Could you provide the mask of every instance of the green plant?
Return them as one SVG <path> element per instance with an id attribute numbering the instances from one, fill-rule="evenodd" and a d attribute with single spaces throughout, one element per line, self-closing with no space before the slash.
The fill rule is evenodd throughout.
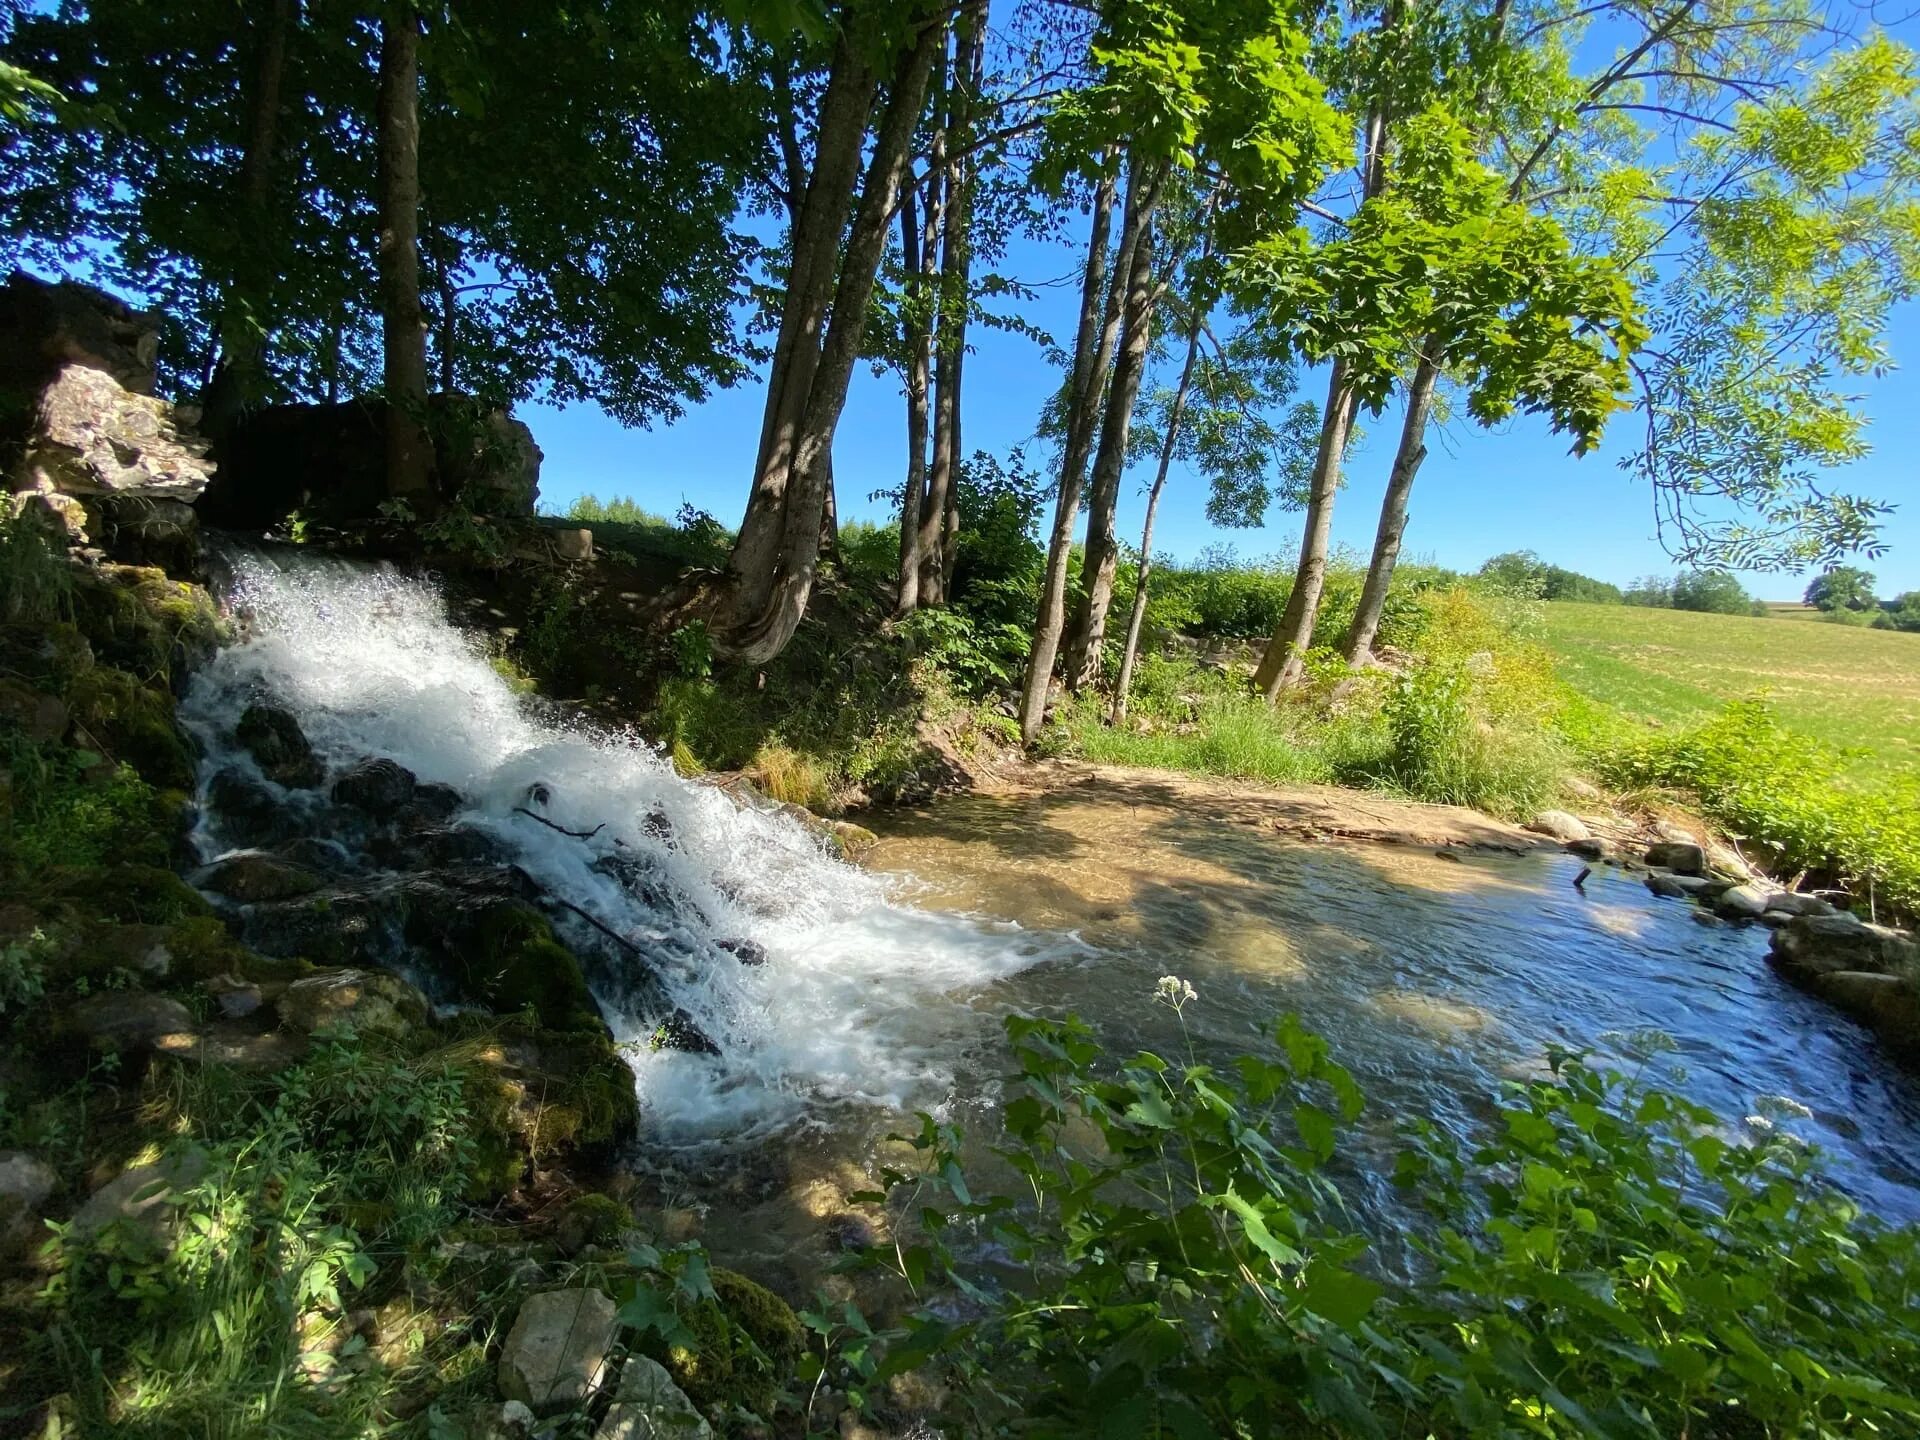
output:
<path id="1" fill-rule="evenodd" d="M 10 505 L 0 505 L 0 623 L 49 623 L 71 612 L 73 588 L 72 572 L 63 550 L 50 532 L 50 522 L 42 521 L 32 507 L 15 514 Z"/>
<path id="2" fill-rule="evenodd" d="M 706 680 L 712 673 L 714 653 L 711 635 L 704 621 L 696 620 L 682 625 L 670 633 L 669 642 L 674 654 L 676 669 L 681 678 L 696 681 Z"/>
<path id="3" fill-rule="evenodd" d="M 45 991 L 45 969 L 52 946 L 43 931 L 36 929 L 26 937 L 0 945 L 0 1016 L 28 1007 L 41 998 Z"/>

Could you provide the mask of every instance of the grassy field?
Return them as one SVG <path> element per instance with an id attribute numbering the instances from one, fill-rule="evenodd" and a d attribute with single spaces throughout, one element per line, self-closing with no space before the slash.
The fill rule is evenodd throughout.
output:
<path id="1" fill-rule="evenodd" d="M 1789 728 L 1858 752 L 1851 771 L 1861 778 L 1920 769 L 1920 635 L 1818 623 L 1791 623 L 1779 617 L 1726 616 L 1626 606 L 1555 602 L 1546 605 L 1546 642 L 1559 658 L 1561 676 L 1579 691 L 1634 718 L 1666 726 L 1702 718 L 1727 700 L 1768 694 Z"/>

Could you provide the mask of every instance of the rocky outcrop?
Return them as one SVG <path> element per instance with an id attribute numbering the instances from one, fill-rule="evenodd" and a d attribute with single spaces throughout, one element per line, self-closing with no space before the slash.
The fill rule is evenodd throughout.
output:
<path id="1" fill-rule="evenodd" d="M 77 497 L 110 497 L 193 502 L 205 491 L 213 473 L 205 442 L 179 422 L 173 407 L 165 401 L 128 391 L 105 372 L 71 364 L 60 371 L 37 398 L 34 424 L 15 475 L 15 491 L 50 491 Z"/>
<path id="2" fill-rule="evenodd" d="M 106 373 L 121 387 L 136 394 L 151 395 L 155 387 L 160 327 L 158 315 L 137 311 L 103 291 L 75 282 L 49 283 L 15 270 L 0 289 L 0 385 L 13 394 L 36 394 L 64 365 L 77 364 Z"/>
<path id="3" fill-rule="evenodd" d="M 294 404 L 262 408 L 242 420 L 217 453 L 221 469 L 199 505 L 205 523 L 245 531 L 272 530 L 295 512 L 336 525 L 373 519 L 388 496 L 385 471 L 385 403 L 376 397 L 329 404 Z M 531 517 L 537 496 L 541 452 L 525 424 L 466 395 L 430 396 L 428 427 L 433 438 L 438 492 L 443 502 L 456 500 L 478 513 L 508 517 Z"/>
<path id="4" fill-rule="evenodd" d="M 1769 958 L 1774 967 L 1793 982 L 1824 998 L 1898 1048 L 1920 1052 L 1920 942 L 1908 933 L 1865 922 L 1848 912 L 1796 915 L 1774 933 Z"/>
<path id="5" fill-rule="evenodd" d="M 616 1313 L 612 1300 L 598 1290 L 572 1289 L 535 1294 L 523 1304 L 499 1356 L 499 1388 L 505 1398 L 520 1401 L 540 1414 L 582 1403 L 600 1382 L 615 1335 Z"/>
<path id="6" fill-rule="evenodd" d="M 426 1023 L 429 1006 L 419 992 L 396 976 L 382 971 L 336 970 L 300 979 L 287 986 L 277 1003 L 282 1025 L 304 1034 L 327 1033 L 407 1035 Z"/>
<path id="7" fill-rule="evenodd" d="M 194 1022 L 190 1013 L 179 1001 L 140 991 L 108 991 L 80 1001 L 67 1015 L 67 1026 L 94 1048 L 113 1053 L 134 1052 L 153 1048 L 163 1037 L 191 1030 Z"/>

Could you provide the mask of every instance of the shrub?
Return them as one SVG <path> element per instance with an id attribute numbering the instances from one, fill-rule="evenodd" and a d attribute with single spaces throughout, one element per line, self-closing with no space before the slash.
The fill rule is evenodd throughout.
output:
<path id="1" fill-rule="evenodd" d="M 918 1237 L 870 1256 L 926 1298 L 901 1328 L 875 1338 L 855 1313 L 804 1316 L 826 1343 L 842 1340 L 851 1389 L 866 1392 L 911 1366 L 935 1366 L 948 1387 L 938 1420 L 949 1433 L 1515 1437 L 1911 1433 L 1920 1373 L 1920 1240 L 1870 1221 L 1819 1179 L 1812 1154 L 1764 1114 L 1740 1130 L 1672 1093 L 1557 1051 L 1544 1078 L 1507 1083 L 1485 1133 L 1473 1140 L 1412 1125 L 1397 1180 L 1435 1213 L 1435 1229 L 1412 1236 L 1428 1265 L 1411 1281 L 1383 1282 L 1329 1176 L 1364 1099 L 1323 1043 L 1288 1016 L 1274 1030 L 1269 1051 L 1217 1066 L 1145 1053 L 1112 1065 L 1080 1020 L 1007 1020 L 1015 1061 L 1000 1156 L 1022 1182 L 1007 1196 L 973 1193 L 960 1163 L 960 1132 L 923 1115 L 912 1164 L 885 1174 L 895 1206 L 923 1218 Z M 1181 1011 L 1196 1000 L 1191 986 L 1165 976 L 1157 998 Z M 991 1267 L 963 1256 L 953 1238 L 977 1238 L 992 1255 Z"/>
<path id="2" fill-rule="evenodd" d="M 15 516 L 9 504 L 0 504 L 0 623 L 40 624 L 55 621 L 70 611 L 73 588 L 72 571 L 61 547 L 50 533 L 48 524 L 39 520 L 31 508 Z"/>
<path id="3" fill-rule="evenodd" d="M 1754 602 L 1734 576 L 1727 571 L 1695 571 L 1681 576 L 1673 582 L 1672 605 L 1675 609 L 1700 612 L 1739 615 L 1753 614 Z"/>

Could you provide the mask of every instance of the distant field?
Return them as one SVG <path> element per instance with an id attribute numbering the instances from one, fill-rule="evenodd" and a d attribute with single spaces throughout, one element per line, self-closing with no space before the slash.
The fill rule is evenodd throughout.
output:
<path id="1" fill-rule="evenodd" d="M 1791 728 L 1841 746 L 1864 751 L 1853 768 L 1862 779 L 1899 770 L 1920 770 L 1920 635 L 1815 623 L 1791 623 L 1792 610 L 1767 617 L 1724 616 L 1636 607 L 1557 602 L 1546 605 L 1546 642 L 1559 658 L 1562 677 L 1580 692 L 1638 719 L 1668 726 L 1701 717 L 1728 700 L 1768 693 Z"/>

